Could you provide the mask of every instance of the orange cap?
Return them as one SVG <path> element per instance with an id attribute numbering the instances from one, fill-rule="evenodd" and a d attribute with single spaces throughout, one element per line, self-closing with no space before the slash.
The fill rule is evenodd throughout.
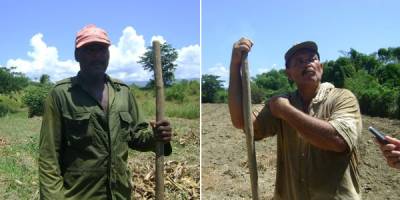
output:
<path id="1" fill-rule="evenodd" d="M 75 47 L 78 48 L 84 45 L 89 43 L 98 42 L 106 44 L 108 47 L 111 43 L 105 30 L 102 29 L 97 27 L 93 24 L 89 24 L 83 28 L 77 33 L 75 43 Z"/>

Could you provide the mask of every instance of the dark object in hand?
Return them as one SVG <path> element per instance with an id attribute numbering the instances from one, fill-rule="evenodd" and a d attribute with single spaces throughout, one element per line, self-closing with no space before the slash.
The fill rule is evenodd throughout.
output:
<path id="1" fill-rule="evenodd" d="M 384 144 L 388 144 L 387 140 L 385 139 L 385 135 L 371 126 L 367 129 L 375 136 L 379 143 Z"/>

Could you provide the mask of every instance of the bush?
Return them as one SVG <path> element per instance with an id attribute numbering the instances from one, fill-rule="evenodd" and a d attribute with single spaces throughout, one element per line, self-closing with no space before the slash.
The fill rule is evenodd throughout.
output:
<path id="1" fill-rule="evenodd" d="M 21 103 L 9 96 L 3 95 L 0 94 L 0 117 L 1 117 L 9 113 L 14 113 L 20 110 L 21 106 Z"/>
<path id="2" fill-rule="evenodd" d="M 191 80 L 193 81 L 189 81 L 188 84 L 189 94 L 193 96 L 194 96 L 198 97 L 196 98 L 199 99 L 200 91 L 200 82 L 197 80 Z"/>
<path id="3" fill-rule="evenodd" d="M 360 93 L 358 97 L 360 105 L 361 112 L 372 116 L 387 117 L 398 117 L 398 113 L 399 111 L 397 103 L 399 95 L 398 91 L 388 88 L 382 87 L 377 88 L 370 88 L 366 89 Z"/>
<path id="4" fill-rule="evenodd" d="M 396 88 L 386 87 L 378 83 L 377 79 L 363 70 L 359 70 L 353 78 L 349 78 L 345 80 L 345 86 L 349 89 L 354 93 L 358 100 L 360 105 L 360 109 L 363 114 L 367 114 L 371 116 L 390 117 L 399 118 L 399 111 L 400 113 L 398 102 L 400 97 L 399 90 Z"/>
<path id="5" fill-rule="evenodd" d="M 45 99 L 47 96 L 52 86 L 48 85 L 36 86 L 30 85 L 24 90 L 24 94 L 22 98 L 23 102 L 27 105 L 29 109 L 28 113 L 28 117 L 38 116 L 42 116 L 44 111 L 44 105 Z"/>
<path id="6" fill-rule="evenodd" d="M 29 83 L 29 79 L 23 74 L 18 72 L 11 71 L 15 69 L 15 67 L 10 68 L 0 67 L 0 93 L 4 94 L 8 94 L 12 92 L 19 91 L 26 87 Z"/>
<path id="7" fill-rule="evenodd" d="M 186 99 L 185 96 L 189 95 L 185 93 L 187 93 L 187 89 L 184 84 L 180 83 L 176 84 L 174 84 L 170 87 L 165 90 L 166 95 L 165 93 L 166 99 L 167 101 L 171 101 L 184 102 L 184 100 Z"/>
<path id="8" fill-rule="evenodd" d="M 253 104 L 259 104 L 265 101 L 266 99 L 266 93 L 265 89 L 263 89 L 257 86 L 256 84 L 252 83 L 251 86 L 251 100 Z"/>
<path id="9" fill-rule="evenodd" d="M 164 111 L 166 117 L 174 117 L 190 119 L 198 118 L 200 114 L 199 109 L 199 90 L 200 84 L 198 80 L 188 81 L 184 80 L 179 82 L 175 83 L 171 86 L 165 88 L 165 106 Z M 139 88 L 135 86 L 131 86 L 131 91 L 135 96 L 140 109 L 143 113 L 144 117 L 148 119 L 154 119 L 155 115 L 155 90 L 151 89 Z"/>
<path id="10" fill-rule="evenodd" d="M 217 91 L 216 95 L 216 99 L 215 103 L 228 103 L 228 94 L 227 90 L 223 89 L 221 89 Z"/>
<path id="11" fill-rule="evenodd" d="M 198 81 L 191 81 L 183 80 L 183 81 L 176 83 L 175 83 L 170 87 L 166 88 L 165 93 L 167 102 L 168 101 L 173 101 L 181 103 L 192 100 L 194 99 L 189 97 L 198 97 L 199 93 L 200 85 Z M 199 98 L 194 98 L 197 99 Z"/>

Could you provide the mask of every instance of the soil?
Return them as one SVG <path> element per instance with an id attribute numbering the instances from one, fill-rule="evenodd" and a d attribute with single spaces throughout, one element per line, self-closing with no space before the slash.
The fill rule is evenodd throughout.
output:
<path id="1" fill-rule="evenodd" d="M 245 136 L 242 131 L 234 128 L 231 123 L 227 104 L 202 104 L 202 124 L 201 153 L 202 151 L 201 191 L 202 199 L 251 199 L 250 178 L 247 165 L 247 158 Z M 378 147 L 373 141 L 373 137 L 368 131 L 368 126 L 373 126 L 379 130 L 389 135 L 400 138 L 400 120 L 395 120 L 375 117 L 363 116 L 363 127 L 361 139 L 359 143 L 360 155 L 360 180 L 363 199 L 367 200 L 388 199 L 400 199 L 400 171 L 392 168 L 388 167 Z M 261 199 L 272 199 L 274 188 L 276 172 L 276 137 L 272 137 L 256 142 L 259 193 Z"/>

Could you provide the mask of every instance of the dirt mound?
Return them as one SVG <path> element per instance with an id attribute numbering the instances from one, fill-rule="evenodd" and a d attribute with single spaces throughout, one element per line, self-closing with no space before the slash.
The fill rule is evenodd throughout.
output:
<path id="1" fill-rule="evenodd" d="M 245 137 L 241 130 L 235 129 L 231 124 L 227 104 L 202 104 L 202 199 L 250 199 L 251 195 L 249 175 L 247 165 L 247 159 Z M 359 144 L 360 154 L 360 179 L 363 199 L 371 200 L 382 199 L 400 199 L 400 171 L 388 167 L 377 146 L 373 143 L 372 136 L 367 130 L 370 125 L 385 133 L 400 138 L 400 121 L 383 118 L 379 118 L 363 116 L 363 127 L 361 140 Z M 271 199 L 274 191 L 275 175 L 276 171 L 275 167 L 276 157 L 276 137 L 268 138 L 256 143 L 257 161 L 259 179 L 259 189 L 261 199 Z"/>

